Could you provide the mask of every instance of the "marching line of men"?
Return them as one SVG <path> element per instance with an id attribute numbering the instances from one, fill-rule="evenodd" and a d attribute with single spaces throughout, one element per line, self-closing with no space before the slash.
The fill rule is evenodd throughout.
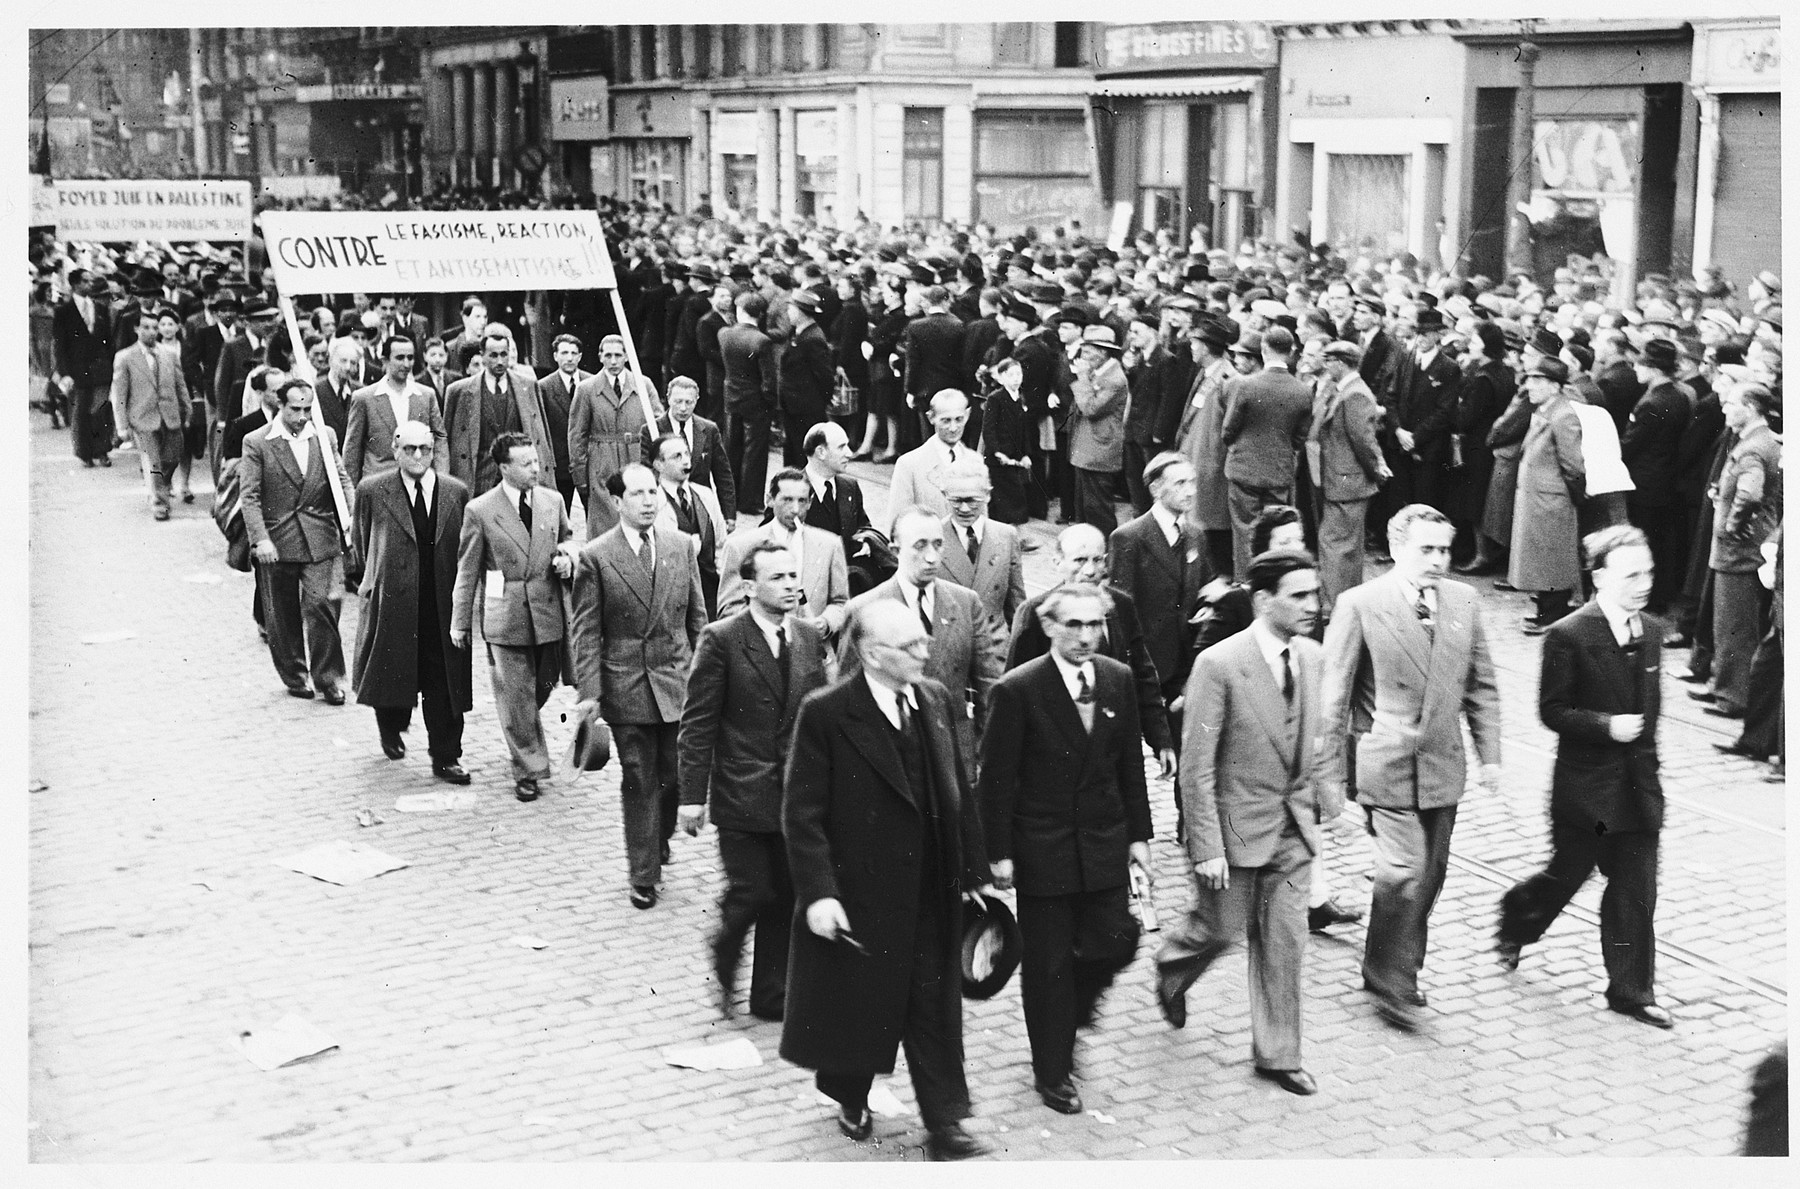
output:
<path id="1" fill-rule="evenodd" d="M 934 1158 L 960 1159 L 986 1150 L 961 1124 L 971 1112 L 962 1059 L 958 953 L 963 902 L 1009 889 L 1018 895 L 1024 1005 L 1036 1091 L 1054 1111 L 1081 1111 L 1073 1047 L 1140 940 L 1126 896 L 1133 868 L 1152 878 L 1145 743 L 1175 784 L 1194 900 L 1156 955 L 1155 999 L 1172 1026 L 1186 1022 L 1186 989 L 1236 940 L 1249 940 L 1255 1070 L 1296 1095 L 1317 1091 L 1300 1058 L 1300 960 L 1322 900 L 1313 873 L 1324 826 L 1352 799 L 1363 807 L 1377 871 L 1362 973 L 1382 1018 L 1417 1028 L 1428 920 L 1442 885 L 1466 771 L 1461 726 L 1467 720 L 1490 794 L 1499 778 L 1497 693 L 1473 588 L 1445 578 L 1455 526 L 1433 507 L 1408 504 L 1389 521 L 1393 572 L 1340 592 L 1320 646 L 1321 577 L 1289 508 L 1262 507 L 1245 532 L 1246 584 L 1229 584 L 1191 518 L 1195 468 L 1180 454 L 1157 454 L 1144 468 L 1151 509 L 1110 535 L 1073 525 L 1057 542 L 1058 587 L 1027 602 L 1018 577 L 1018 535 L 987 519 L 987 468 L 947 458 L 930 482 L 946 506 L 894 510 L 895 576 L 852 600 L 844 577 L 850 481 L 842 429 L 824 422 L 801 434 L 807 462 L 768 481 L 769 522 L 728 535 L 715 493 L 694 483 L 692 422 L 672 425 L 648 391 L 605 383 L 611 413 L 640 404 L 642 424 L 609 423 L 637 454 L 607 475 L 612 526 L 575 543 L 564 499 L 541 481 L 542 451 L 523 412 L 537 385 L 511 369 L 503 327 L 483 338 L 485 370 L 453 388 L 441 426 L 408 415 L 415 396 L 397 373 L 384 409 L 366 389 L 351 401 L 363 427 L 396 423 L 386 452 L 361 443 L 353 539 L 362 608 L 351 684 L 375 710 L 385 754 L 401 759 L 412 706 L 422 700 L 434 774 L 457 784 L 474 637 L 484 644 L 518 800 L 541 796 L 551 768 L 539 711 L 559 681 L 612 730 L 619 755 L 630 903 L 653 908 L 673 832 L 716 824 L 725 886 L 709 961 L 721 1014 L 732 1015 L 743 948 L 753 933 L 749 1010 L 783 1025 L 782 1055 L 813 1070 L 851 1138 L 869 1135 L 868 1088 L 904 1044 Z M 1597 598 L 1548 637 L 1542 716 L 1564 739 L 1552 809 L 1557 851 L 1547 871 L 1508 894 L 1497 949 L 1511 968 L 1597 864 L 1610 879 L 1603 928 L 1612 1009 L 1665 1028 L 1672 1021 L 1654 1001 L 1655 699 L 1588 668 L 1595 622 L 1613 627 L 1629 675 L 1660 625 L 1641 615 L 1651 557 L 1640 532 L 1617 527 L 1588 540 Z M 343 701 L 343 662 L 327 587 L 338 539 L 328 483 L 349 486 L 332 429 L 314 424 L 310 385 L 282 383 L 275 419 L 243 441 L 246 519 L 267 579 L 271 651 L 291 692 Z M 1577 839 L 1582 812 L 1612 814 L 1614 803 L 1637 807 L 1637 839 Z"/>

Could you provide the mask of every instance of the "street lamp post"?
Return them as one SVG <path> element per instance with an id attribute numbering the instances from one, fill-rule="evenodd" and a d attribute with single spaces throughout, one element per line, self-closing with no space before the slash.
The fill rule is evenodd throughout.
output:
<path id="1" fill-rule="evenodd" d="M 1530 234 L 1530 219 L 1523 211 L 1529 204 L 1534 165 L 1533 159 L 1535 124 L 1535 69 L 1541 50 L 1530 38 L 1535 31 L 1533 21 L 1521 21 L 1521 42 L 1517 50 L 1520 76 L 1514 107 L 1510 157 L 1513 165 L 1509 187 L 1506 253 L 1506 273 L 1509 278 L 1520 273 L 1535 275 Z"/>

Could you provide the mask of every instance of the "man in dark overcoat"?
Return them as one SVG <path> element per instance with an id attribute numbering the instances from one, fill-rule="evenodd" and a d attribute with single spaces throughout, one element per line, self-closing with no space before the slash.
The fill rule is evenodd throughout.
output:
<path id="1" fill-rule="evenodd" d="M 839 1129 L 851 1139 L 866 1139 L 873 1128 L 866 1101 L 875 1074 L 892 1072 L 902 1042 L 932 1158 L 951 1161 L 981 1154 L 988 1149 L 961 1127 L 971 1111 L 964 1069 L 960 967 L 962 896 L 990 888 L 978 803 L 953 733 L 952 718 L 962 708 L 941 685 L 923 676 L 930 639 L 918 618 L 894 599 L 866 604 L 847 624 L 845 647 L 863 657 L 859 670 L 809 698 L 801 707 L 786 770 L 782 819 L 796 903 L 781 1056 L 815 1072 L 818 1088 L 840 1104 Z"/>
<path id="2" fill-rule="evenodd" d="M 370 475 L 357 487 L 352 538 L 365 567 L 358 593 L 361 603 L 352 671 L 357 703 L 373 707 L 384 753 L 391 761 L 403 758 L 407 750 L 402 735 L 409 728 L 414 702 L 421 702 L 433 774 L 452 784 L 469 784 L 470 778 L 461 766 L 463 715 L 472 708 L 470 652 L 451 643 L 452 603 L 467 486 L 434 470 L 434 437 L 428 424 L 408 420 L 395 430 L 392 447 L 399 467 Z"/>

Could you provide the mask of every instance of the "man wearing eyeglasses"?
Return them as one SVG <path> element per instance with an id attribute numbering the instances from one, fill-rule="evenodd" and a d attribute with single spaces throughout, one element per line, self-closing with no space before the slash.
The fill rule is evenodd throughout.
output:
<path id="1" fill-rule="evenodd" d="M 353 538 L 359 556 L 365 559 L 352 673 L 357 702 L 374 708 L 383 751 L 389 760 L 402 760 L 414 703 L 421 703 L 433 773 L 438 779 L 461 786 L 471 782 L 461 765 L 463 715 L 472 707 L 470 651 L 451 642 L 452 605 L 464 511 L 469 499 L 467 485 L 433 468 L 441 460 L 431 427 L 421 420 L 402 420 L 389 439 L 389 453 L 399 464 L 373 471 L 357 486 Z M 390 350 L 386 363 L 396 367 L 396 353 Z"/>
<path id="2" fill-rule="evenodd" d="M 344 466 L 352 484 L 360 485 L 363 479 L 393 468 L 396 462 L 392 446 L 398 427 L 410 421 L 424 424 L 431 433 L 433 450 L 428 464 L 440 474 L 448 473 L 444 424 L 432 389 L 411 378 L 417 349 L 410 339 L 396 335 L 385 340 L 383 360 L 384 374 L 381 380 L 355 391 L 351 399 L 344 445 Z"/>

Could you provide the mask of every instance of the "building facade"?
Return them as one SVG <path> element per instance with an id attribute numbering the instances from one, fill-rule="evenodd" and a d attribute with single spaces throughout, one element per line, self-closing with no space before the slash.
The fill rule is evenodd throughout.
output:
<path id="1" fill-rule="evenodd" d="M 28 135 L 33 171 L 56 177 L 192 176 L 194 172 L 194 125 L 189 104 L 188 31 L 182 30 L 98 28 L 33 31 L 29 62 Z"/>
<path id="2" fill-rule="evenodd" d="M 1780 29 L 1775 19 L 1695 21 L 1690 87 L 1697 103 L 1699 127 L 1691 262 L 1696 275 L 1713 266 L 1741 293 L 1755 273 L 1767 268 L 1780 273 L 1781 248 Z"/>
<path id="3" fill-rule="evenodd" d="M 531 191 L 547 180 L 553 188 L 561 177 L 544 146 L 546 88 L 541 86 L 540 67 L 547 56 L 550 28 L 496 26 L 421 30 L 421 81 L 425 96 L 425 124 L 422 157 L 432 194 L 460 188 Z"/>

